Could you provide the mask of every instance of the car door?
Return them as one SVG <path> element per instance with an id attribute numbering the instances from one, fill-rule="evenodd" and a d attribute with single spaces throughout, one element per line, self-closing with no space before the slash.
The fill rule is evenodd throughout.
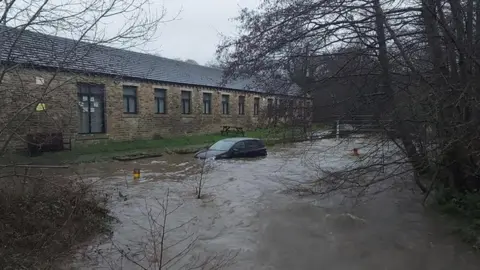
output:
<path id="1" fill-rule="evenodd" d="M 248 156 L 253 157 L 264 156 L 265 154 L 265 149 L 263 145 L 264 144 L 260 142 L 262 141 L 256 140 L 249 140 L 249 141 L 247 144 L 248 152 Z"/>
<path id="2" fill-rule="evenodd" d="M 256 152 L 257 148 L 257 145 L 255 140 L 250 140 L 246 141 L 246 156 L 249 157 L 255 157 L 257 156 Z"/>
<path id="3" fill-rule="evenodd" d="M 246 146 L 245 141 L 240 141 L 236 143 L 235 144 L 232 148 L 232 157 L 236 157 L 234 158 L 241 157 L 245 157 L 246 155 Z"/>
<path id="4" fill-rule="evenodd" d="M 264 144 L 263 141 L 259 140 L 255 140 L 255 150 L 254 152 L 256 157 L 261 156 L 266 156 L 266 149 Z"/>

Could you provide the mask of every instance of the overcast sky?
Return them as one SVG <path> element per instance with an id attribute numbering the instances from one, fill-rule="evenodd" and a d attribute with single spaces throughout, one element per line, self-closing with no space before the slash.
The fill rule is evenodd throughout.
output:
<path id="1" fill-rule="evenodd" d="M 155 40 L 146 46 L 145 50 L 148 51 L 152 50 L 159 53 L 164 57 L 173 58 L 192 59 L 204 65 L 207 61 L 214 59 L 216 47 L 220 40 L 220 33 L 231 36 L 235 34 L 237 25 L 231 19 L 239 15 L 240 8 L 255 8 L 259 4 L 260 0 L 166 0 L 160 1 L 156 0 L 159 8 L 163 5 L 168 13 L 166 17 L 170 18 L 180 12 L 176 20 L 160 26 Z"/>

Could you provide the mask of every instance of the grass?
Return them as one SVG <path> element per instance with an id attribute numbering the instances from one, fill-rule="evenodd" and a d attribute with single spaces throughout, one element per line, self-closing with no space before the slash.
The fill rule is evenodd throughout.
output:
<path id="1" fill-rule="evenodd" d="M 178 137 L 166 138 L 151 140 L 117 141 L 106 141 L 94 144 L 74 147 L 73 151 L 66 151 L 51 153 L 44 153 L 38 157 L 28 157 L 25 155 L 15 154 L 8 156 L 4 156 L 0 163 L 20 163 L 43 164 L 66 164 L 96 162 L 109 161 L 116 157 L 124 155 L 158 153 L 189 153 L 214 143 L 219 140 L 237 135 L 224 136 L 219 133 L 213 134 L 202 134 Z M 298 139 L 299 132 L 294 132 L 292 137 L 292 131 L 284 128 L 273 128 L 269 129 L 259 129 L 252 131 L 247 131 L 244 136 L 264 139 L 266 145 L 273 145 L 279 143 L 291 142 L 293 137 Z"/>
<path id="2" fill-rule="evenodd" d="M 147 150 L 153 151 L 158 150 L 163 151 L 167 149 L 178 149 L 188 147 L 200 147 L 215 143 L 217 141 L 228 137 L 232 137 L 232 135 L 228 136 L 224 136 L 218 133 L 216 134 L 204 134 L 187 136 L 168 138 L 153 140 L 116 141 L 108 141 L 92 145 L 76 147 L 73 152 L 80 155 L 86 155 L 100 153 L 106 154 L 111 153 L 125 152 Z M 259 130 L 255 131 L 250 131 L 245 134 L 246 137 L 256 137 L 267 138 L 272 134 L 265 130 Z"/>

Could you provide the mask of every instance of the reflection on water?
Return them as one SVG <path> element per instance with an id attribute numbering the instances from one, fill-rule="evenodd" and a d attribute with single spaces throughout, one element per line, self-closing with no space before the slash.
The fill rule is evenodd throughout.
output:
<path id="1" fill-rule="evenodd" d="M 196 186 L 204 163 L 189 156 L 169 156 L 123 163 L 119 162 L 80 165 L 76 170 L 86 179 L 96 180 L 99 187 L 113 194 L 111 209 L 120 222 L 114 226 L 113 241 L 117 247 L 112 247 L 112 241 L 97 239 L 85 252 L 88 256 L 79 258 L 75 266 L 86 269 L 107 268 L 113 262 L 127 269 L 139 269 L 135 265 L 119 258 L 118 246 L 127 247 L 133 256 L 142 246 L 138 244 L 147 240 L 145 228 L 149 228 L 148 210 L 165 198 L 166 190 L 170 191 L 170 206 L 182 206 L 169 217 L 167 227 L 174 228 L 188 221 L 187 225 L 169 234 L 167 242 L 176 243 L 187 236 L 194 235 L 195 243 L 188 255 L 182 258 L 184 262 L 192 260 L 192 256 L 201 256 L 229 251 L 239 251 L 234 264 L 226 269 L 364 269 L 368 270 L 383 269 L 480 269 L 480 259 L 441 226 L 439 219 L 422 208 L 415 194 L 393 190 L 380 194 L 373 199 L 351 208 L 339 197 L 333 196 L 327 198 L 299 197 L 295 194 L 284 192 L 286 183 L 313 180 L 319 173 L 313 169 L 319 162 L 328 167 L 342 166 L 349 162 L 346 157 L 349 148 L 337 148 L 336 153 L 328 147 L 335 144 L 326 140 L 314 145 L 298 144 L 271 149 L 267 157 L 249 160 L 217 160 L 213 162 L 213 168 L 203 175 L 205 197 L 200 200 L 195 199 Z M 181 244 L 168 250 L 166 257 L 172 257 L 186 247 Z M 141 169 L 141 178 L 133 181 L 133 169 Z M 143 265 L 148 264 L 149 260 L 145 258 Z"/>

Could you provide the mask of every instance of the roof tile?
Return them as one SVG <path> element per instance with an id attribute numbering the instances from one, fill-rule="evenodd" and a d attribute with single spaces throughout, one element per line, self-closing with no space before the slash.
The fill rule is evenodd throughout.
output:
<path id="1" fill-rule="evenodd" d="M 179 61 L 153 55 L 120 49 L 84 42 L 79 42 L 75 40 L 28 31 L 22 32 L 18 29 L 0 26 L 0 60 L 46 67 L 50 67 L 91 73 L 95 73 L 165 82 L 213 87 L 218 87 L 239 90 L 251 90 L 253 85 L 252 81 L 248 79 L 222 82 L 223 70 Z"/>

